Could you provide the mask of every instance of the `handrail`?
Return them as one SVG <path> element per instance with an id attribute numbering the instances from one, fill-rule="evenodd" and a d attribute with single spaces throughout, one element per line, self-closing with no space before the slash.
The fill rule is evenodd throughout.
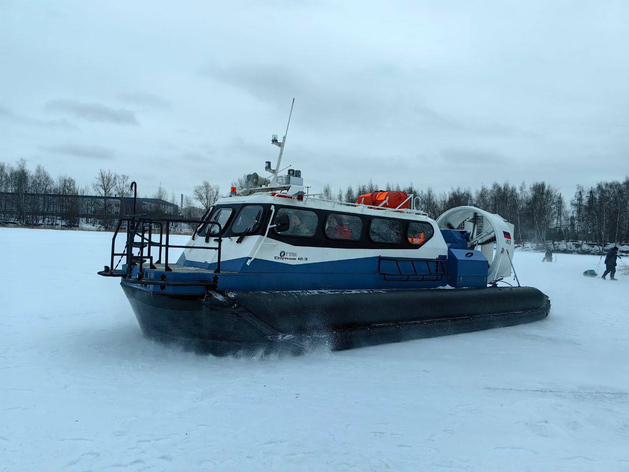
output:
<path id="1" fill-rule="evenodd" d="M 169 250 L 176 248 L 186 249 L 190 246 L 170 243 L 171 224 L 182 223 L 202 224 L 218 228 L 215 239 L 217 246 L 195 246 L 195 249 L 213 250 L 218 251 L 217 266 L 215 273 L 220 273 L 220 264 L 222 244 L 221 234 L 223 230 L 222 224 L 216 222 L 185 218 L 151 218 L 144 215 L 133 214 L 120 218 L 112 238 L 110 266 L 106 266 L 104 271 L 100 271 L 98 275 L 109 276 L 118 276 L 131 279 L 134 266 L 139 266 L 137 277 L 139 281 L 143 279 L 144 264 L 148 262 L 150 269 L 155 269 L 155 264 L 161 263 L 163 249 L 164 251 L 164 271 L 172 271 L 169 264 Z M 116 252 L 116 241 L 123 223 L 126 223 L 127 231 L 125 249 L 120 253 Z M 115 256 L 120 256 L 121 260 L 126 257 L 126 271 L 116 271 L 114 265 Z M 154 262 L 153 246 L 159 248 L 158 259 Z M 154 234 L 159 234 L 159 239 L 154 241 Z M 139 249 L 138 254 L 133 253 L 135 246 Z"/>
<path id="2" fill-rule="evenodd" d="M 327 199 L 319 198 L 312 198 L 316 201 L 321 201 L 338 205 L 346 206 L 354 208 L 358 207 L 363 210 L 366 209 L 373 209 L 388 212 L 400 213 L 404 213 L 413 215 L 428 216 L 428 214 L 424 211 L 406 208 L 405 209 L 401 208 L 383 207 L 371 205 L 358 204 L 354 203 L 347 202 L 343 202 L 336 200 Z M 304 200 L 306 200 L 308 196 L 304 196 Z"/>
<path id="3" fill-rule="evenodd" d="M 97 273 L 102 276 L 113 277 L 120 277 L 136 282 L 143 280 L 144 263 L 148 262 L 150 268 L 155 269 L 157 264 L 161 263 L 162 251 L 165 250 L 164 265 L 165 271 L 172 271 L 169 265 L 169 250 L 173 248 L 186 248 L 190 246 L 170 245 L 170 236 L 171 224 L 178 223 L 186 223 L 196 225 L 193 235 L 193 239 L 199 229 L 208 225 L 217 227 L 216 238 L 217 246 L 198 246 L 194 249 L 218 250 L 217 266 L 214 272 L 220 273 L 222 238 L 223 227 L 219 222 L 205 221 L 210 215 L 212 207 L 205 212 L 201 219 L 179 218 L 151 218 L 144 214 L 137 214 L 137 184 L 134 180 L 129 188 L 133 191 L 133 214 L 120 217 L 112 238 L 110 266 L 105 266 L 104 270 Z M 121 253 L 116 253 L 116 241 L 122 225 L 125 221 L 127 230 L 125 247 Z M 126 256 L 126 271 L 116 269 L 118 265 Z M 159 229 L 159 241 L 153 241 L 153 226 Z M 153 246 L 159 248 L 158 259 L 154 264 Z M 137 278 L 132 278 L 133 268 L 139 264 Z M 120 256 L 118 263 L 114 266 L 115 256 Z M 134 254 L 134 246 L 139 248 L 138 255 Z M 172 282 L 167 285 L 178 285 L 178 282 Z M 206 242 L 210 239 L 208 234 Z M 139 235 L 139 241 L 135 240 Z M 194 283 L 186 285 L 198 285 Z M 144 251 L 147 247 L 146 256 Z"/>
<path id="4" fill-rule="evenodd" d="M 411 199 L 413 198 L 413 194 L 410 194 L 401 204 L 396 207 L 396 209 L 400 209 L 402 206 L 403 205 Z"/>

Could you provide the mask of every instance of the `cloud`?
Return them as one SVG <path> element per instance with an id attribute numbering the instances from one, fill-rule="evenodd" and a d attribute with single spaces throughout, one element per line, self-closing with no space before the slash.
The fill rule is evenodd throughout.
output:
<path id="1" fill-rule="evenodd" d="M 496 166 L 507 163 L 509 160 L 506 156 L 498 152 L 491 150 L 468 149 L 458 148 L 451 148 L 445 149 L 441 152 L 441 158 L 444 164 L 453 166 L 454 167 L 489 167 Z"/>
<path id="2" fill-rule="evenodd" d="M 70 115 L 76 118 L 91 122 L 95 122 L 110 123 L 120 125 L 138 125 L 139 123 L 136 118 L 134 111 L 123 109 L 117 109 L 96 103 L 83 103 L 73 100 L 51 100 L 46 103 L 45 109 L 49 111 L 65 113 Z"/>
<path id="3" fill-rule="evenodd" d="M 163 111 L 170 111 L 174 108 L 171 103 L 163 98 L 153 94 L 139 92 L 137 93 L 123 94 L 119 96 L 120 99 L 130 104 L 148 109 Z"/>
<path id="4" fill-rule="evenodd" d="M 419 130 L 429 133 L 509 137 L 523 134 L 512 127 L 484 120 L 467 121 L 443 112 L 428 102 L 420 90 L 419 84 L 426 80 L 427 71 L 417 67 L 404 68 L 393 64 L 381 62 L 349 70 L 320 71 L 316 70 L 303 71 L 281 64 L 239 64 L 222 66 L 214 64 L 207 65 L 200 71 L 201 75 L 226 85 L 243 90 L 261 102 L 272 104 L 283 112 L 287 111 L 292 97 L 297 97 L 300 119 L 314 127 L 335 130 L 340 126 L 349 130 L 354 129 L 363 132 L 396 130 L 402 134 L 415 133 Z"/>
<path id="5" fill-rule="evenodd" d="M 208 65 L 202 70 L 201 74 L 218 82 L 244 91 L 263 103 L 274 105 L 283 114 L 288 111 L 291 98 L 295 96 L 300 112 L 300 119 L 317 128 L 331 128 L 341 125 L 346 127 L 365 126 L 377 126 L 384 116 L 376 111 L 382 107 L 382 98 L 376 95 L 367 97 L 368 93 L 355 87 L 347 91 L 341 84 L 348 83 L 333 74 L 323 74 L 317 77 L 314 73 L 305 73 L 293 68 L 278 64 L 237 64 L 225 66 Z"/>
<path id="6" fill-rule="evenodd" d="M 98 159 L 105 160 L 114 158 L 116 153 L 113 149 L 94 145 L 66 144 L 60 144 L 62 145 L 46 146 L 40 146 L 41 150 L 56 154 L 69 155 L 91 159 Z"/>
<path id="7" fill-rule="evenodd" d="M 0 119 L 22 125 L 32 126 L 42 128 L 58 129 L 77 130 L 79 129 L 65 119 L 55 120 L 43 120 L 17 114 L 6 108 L 0 106 Z"/>

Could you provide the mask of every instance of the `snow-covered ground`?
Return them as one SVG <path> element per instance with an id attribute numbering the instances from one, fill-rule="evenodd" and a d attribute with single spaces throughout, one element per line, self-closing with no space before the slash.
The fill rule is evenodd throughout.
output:
<path id="1" fill-rule="evenodd" d="M 107 263 L 111 233 L 15 229 L 0 229 L 0 449 L 0 471 L 59 471 L 118 470 L 191 471 L 204 470 L 239 471 L 266 470 L 289 471 L 629 471 L 629 341 L 628 276 L 620 274 L 618 283 L 583 277 L 582 271 L 596 267 L 598 256 L 558 255 L 557 263 L 541 263 L 540 253 L 518 253 L 515 262 L 522 283 L 540 288 L 552 298 L 552 315 L 544 321 L 516 327 L 338 352 L 314 352 L 303 356 L 264 359 L 200 356 L 144 340 L 117 280 L 101 278 L 94 273 Z"/>

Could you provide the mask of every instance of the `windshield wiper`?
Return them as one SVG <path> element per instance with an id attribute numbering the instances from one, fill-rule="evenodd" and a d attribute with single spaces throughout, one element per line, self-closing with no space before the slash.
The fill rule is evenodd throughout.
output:
<path id="1" fill-rule="evenodd" d="M 236 244 L 240 244 L 243 240 L 256 226 L 257 225 L 260 214 L 258 213 L 257 217 L 252 222 L 244 231 L 239 237 L 236 242 L 238 243 Z"/>

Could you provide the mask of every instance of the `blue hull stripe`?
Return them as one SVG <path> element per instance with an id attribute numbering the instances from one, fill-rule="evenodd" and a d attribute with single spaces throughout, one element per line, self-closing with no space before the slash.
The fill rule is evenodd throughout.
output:
<path id="1" fill-rule="evenodd" d="M 339 290 L 352 289 L 405 289 L 432 288 L 447 285 L 447 276 L 437 281 L 408 280 L 413 262 L 407 261 L 400 265 L 400 273 L 405 275 L 385 277 L 378 272 L 378 257 L 374 257 L 318 263 L 291 265 L 279 262 L 255 259 L 250 266 L 246 265 L 247 257 L 232 260 L 222 261 L 218 290 L 235 291 Z M 184 265 L 213 271 L 217 265 L 186 260 Z M 426 264 L 415 263 L 416 273 L 427 275 Z"/>

